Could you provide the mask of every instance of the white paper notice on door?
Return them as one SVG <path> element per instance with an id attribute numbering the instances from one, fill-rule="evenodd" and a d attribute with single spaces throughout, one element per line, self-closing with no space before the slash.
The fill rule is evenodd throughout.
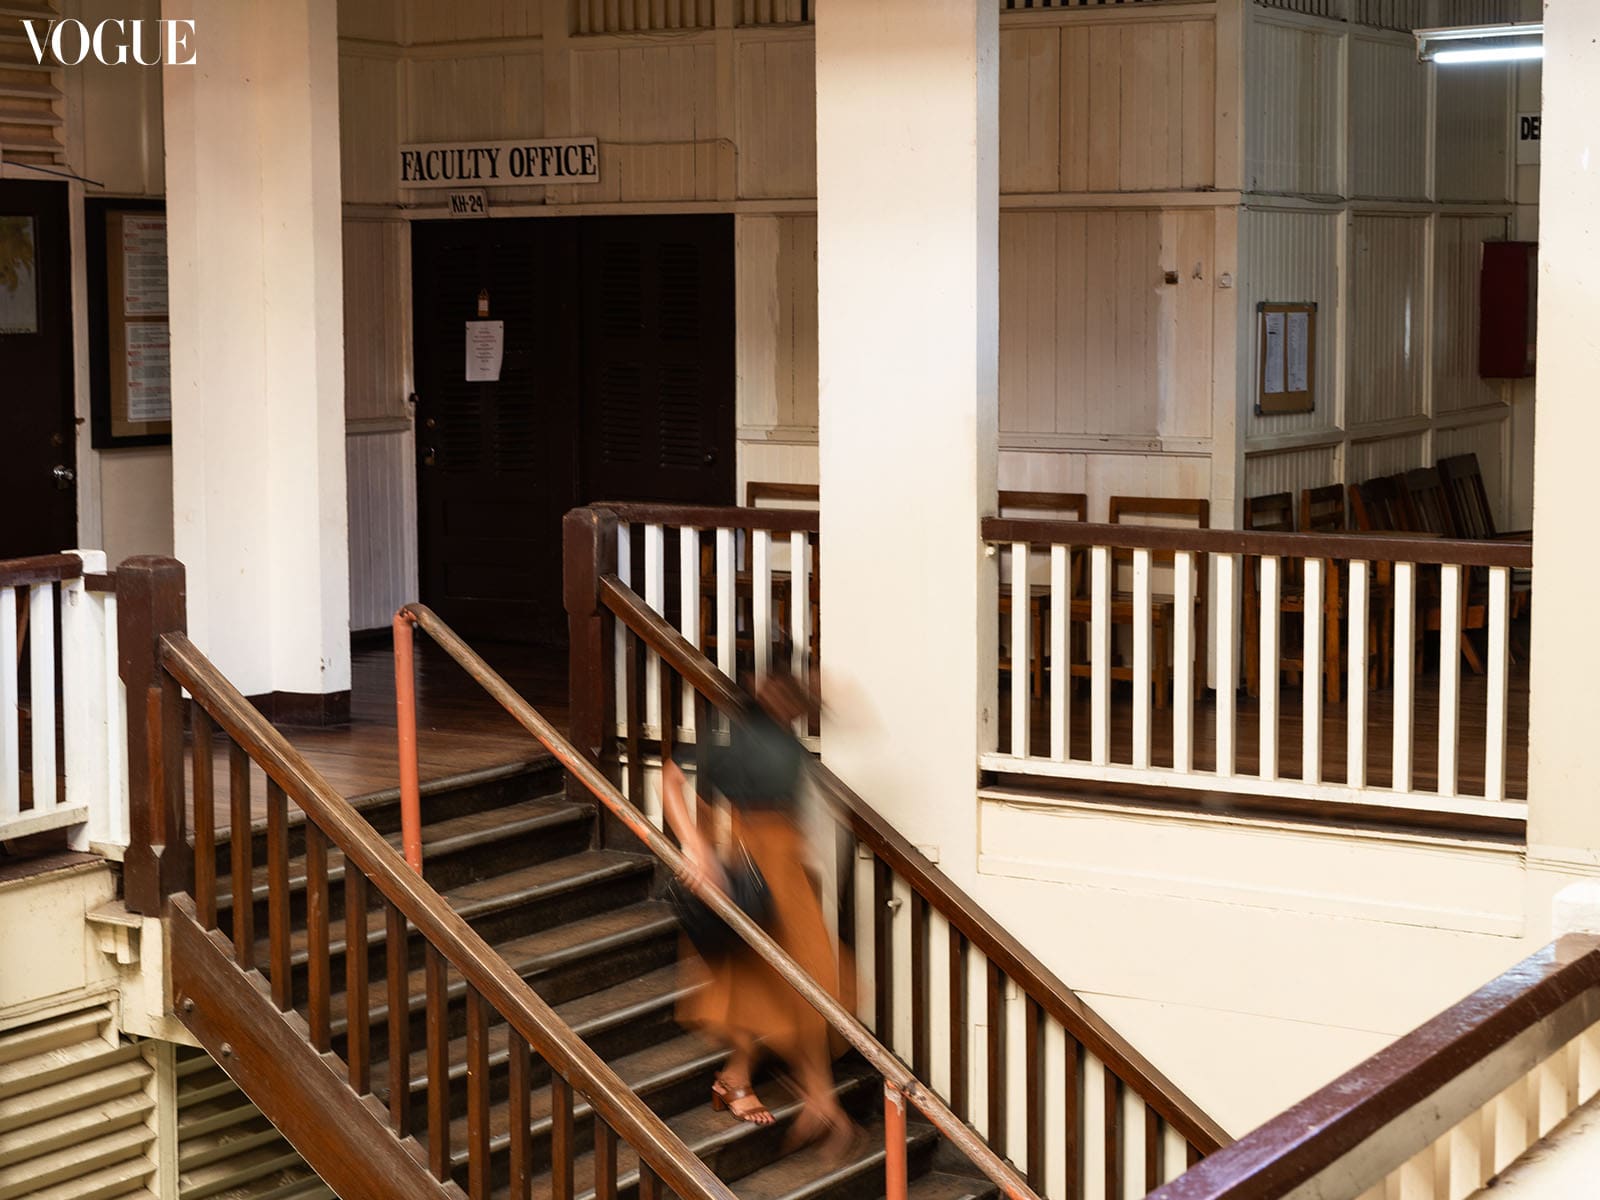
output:
<path id="1" fill-rule="evenodd" d="M 170 421 L 171 417 L 171 376 L 169 328 L 167 322 L 139 322 L 126 325 L 126 358 L 127 420 L 133 423 Z"/>
<path id="2" fill-rule="evenodd" d="M 1281 393 L 1285 390 L 1284 333 L 1284 314 L 1280 312 L 1270 312 L 1265 314 L 1264 328 L 1265 352 L 1262 389 L 1264 394 L 1272 395 Z"/>
<path id="3" fill-rule="evenodd" d="M 502 366 L 504 345 L 504 322 L 500 320 L 475 320 L 466 322 L 466 342 L 465 379 L 469 382 L 495 382 L 499 380 Z"/>
<path id="4" fill-rule="evenodd" d="M 1308 390 L 1309 347 L 1309 329 L 1310 313 L 1302 311 L 1287 313 L 1287 392 L 1300 393 Z"/>

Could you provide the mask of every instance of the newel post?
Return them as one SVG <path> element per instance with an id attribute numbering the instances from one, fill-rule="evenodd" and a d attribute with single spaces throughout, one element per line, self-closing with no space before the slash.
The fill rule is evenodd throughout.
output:
<path id="1" fill-rule="evenodd" d="M 117 570 L 119 673 L 126 689 L 128 734 L 127 753 L 130 838 L 124 861 L 124 894 L 128 909 L 146 916 L 158 916 L 168 895 L 191 888 L 194 856 L 187 842 L 183 766 L 183 717 L 181 688 L 160 666 L 160 640 L 163 634 L 186 631 L 186 584 L 183 564 L 171 558 L 143 556 L 125 560 Z"/>
<path id="2" fill-rule="evenodd" d="M 600 762 L 612 685 L 613 622 L 600 601 L 600 579 L 616 572 L 618 559 L 617 520 L 612 512 L 594 508 L 579 508 L 566 513 L 563 524 L 563 561 L 564 599 L 569 629 L 569 739 L 595 762 Z M 569 778 L 569 789 L 575 788 L 585 800 L 589 799 L 581 784 Z"/>

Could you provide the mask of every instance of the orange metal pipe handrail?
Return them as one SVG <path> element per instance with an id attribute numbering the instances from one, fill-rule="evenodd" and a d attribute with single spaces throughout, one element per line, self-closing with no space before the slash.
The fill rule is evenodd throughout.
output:
<path id="1" fill-rule="evenodd" d="M 886 1079 L 884 1085 L 885 1113 L 884 1135 L 885 1139 L 885 1175 L 886 1185 L 885 1200 L 906 1200 L 908 1189 L 906 1096 L 892 1082 Z"/>
<path id="2" fill-rule="evenodd" d="M 403 850 L 406 861 L 419 875 L 422 871 L 419 758 L 417 744 L 414 655 L 414 616 L 402 608 L 393 619 L 397 727 Z"/>

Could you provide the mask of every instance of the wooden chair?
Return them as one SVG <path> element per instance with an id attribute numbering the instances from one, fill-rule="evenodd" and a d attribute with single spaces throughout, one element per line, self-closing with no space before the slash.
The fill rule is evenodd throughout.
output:
<path id="1" fill-rule="evenodd" d="M 761 500 L 773 501 L 765 507 L 795 507 L 810 508 L 820 504 L 820 485 L 812 484 L 751 480 L 746 483 L 745 506 L 750 508 L 763 507 Z"/>
<path id="2" fill-rule="evenodd" d="M 1290 614 L 1298 619 L 1289 623 L 1295 631 L 1288 644 L 1280 640 L 1279 664 L 1271 673 L 1271 686 L 1275 686 L 1278 669 L 1287 669 L 1295 681 L 1303 668 L 1303 647 L 1297 653 L 1304 612 L 1304 588 L 1300 559 L 1284 558 L 1280 560 L 1279 593 L 1279 618 Z M 1262 684 L 1262 666 L 1260 658 L 1261 605 L 1258 558 L 1248 554 L 1244 559 L 1243 610 L 1246 691 L 1251 697 L 1259 696 Z M 1248 531 L 1294 533 L 1296 528 L 1293 496 L 1288 491 L 1245 499 L 1243 528 Z"/>
<path id="3" fill-rule="evenodd" d="M 1087 502 L 1086 493 L 1002 490 L 998 493 L 997 513 L 1002 516 L 1021 516 L 1080 522 L 1086 520 Z M 1042 696 L 1048 649 L 1044 632 L 1048 628 L 1049 596 L 1048 563 L 1042 564 L 1042 571 L 1036 572 L 1034 562 L 1029 563 L 1030 688 L 1036 698 Z M 1009 616 L 1012 610 L 1012 599 L 1009 587 L 1000 594 L 999 607 L 1002 636 L 1009 628 Z M 1082 566 L 1081 556 L 1075 556 L 1069 587 L 1070 594 L 1075 597 L 1081 594 Z M 999 668 L 1004 674 L 1011 670 L 1010 652 L 1003 635 Z M 1009 583 L 1010 575 L 1002 561 L 1002 578 Z"/>
<path id="4" fill-rule="evenodd" d="M 1363 483 L 1349 485 L 1350 505 L 1356 528 L 1365 531 L 1409 531 L 1417 529 L 1416 520 L 1402 474 L 1373 478 Z"/>
<path id="5" fill-rule="evenodd" d="M 1299 521 L 1300 529 L 1305 532 L 1344 532 L 1348 527 L 1345 489 L 1340 484 L 1331 484 L 1320 487 L 1303 489 L 1301 493 Z"/>
<path id="6" fill-rule="evenodd" d="M 1422 467 L 1406 471 L 1403 476 L 1403 484 L 1409 505 L 1412 524 L 1398 527 L 1415 532 L 1425 532 L 1444 538 L 1454 538 L 1463 536 L 1457 529 L 1442 479 L 1436 468 Z"/>
<path id="7" fill-rule="evenodd" d="M 1109 503 L 1109 523 L 1118 524 L 1142 518 L 1185 521 L 1195 528 L 1209 528 L 1209 500 L 1202 499 L 1128 496 L 1111 496 Z M 1157 593 L 1151 597 L 1152 642 L 1152 677 L 1156 707 L 1167 708 L 1171 685 L 1169 644 L 1175 617 L 1174 597 Z M 1125 571 L 1131 569 L 1132 551 L 1113 553 L 1110 614 L 1112 625 L 1132 625 L 1134 617 L 1133 594 L 1117 586 Z M 1207 571 L 1196 569 L 1195 651 L 1196 677 L 1203 685 L 1208 643 L 1208 600 Z M 1085 623 L 1092 617 L 1092 600 L 1088 595 L 1073 598 L 1072 618 Z M 1112 663 L 1110 678 L 1133 681 L 1132 664 Z M 1152 552 L 1151 566 L 1170 568 L 1175 558 L 1172 552 Z M 1080 661 L 1070 665 L 1074 676 L 1092 676 L 1092 663 Z"/>
<path id="8" fill-rule="evenodd" d="M 1440 459 L 1437 468 L 1458 536 L 1475 540 L 1528 540 L 1532 530 L 1498 531 L 1485 488 L 1478 458 L 1474 452 Z"/>

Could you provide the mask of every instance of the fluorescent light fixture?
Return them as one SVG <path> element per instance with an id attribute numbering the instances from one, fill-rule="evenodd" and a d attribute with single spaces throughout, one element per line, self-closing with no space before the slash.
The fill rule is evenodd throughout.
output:
<path id="1" fill-rule="evenodd" d="M 1543 57 L 1543 23 L 1510 23 L 1506 24 L 1424 29 L 1415 30 L 1419 61 L 1442 64 L 1487 63 L 1539 60 Z"/>

